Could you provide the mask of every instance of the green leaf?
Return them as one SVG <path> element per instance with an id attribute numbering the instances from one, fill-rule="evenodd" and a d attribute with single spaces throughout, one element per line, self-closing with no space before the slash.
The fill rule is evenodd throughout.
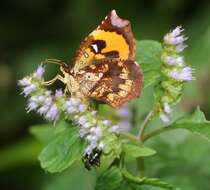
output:
<path id="1" fill-rule="evenodd" d="M 39 159 L 41 163 L 41 167 L 46 170 L 52 173 L 59 172 L 60 172 L 72 165 L 76 160 L 81 159 L 81 157 L 84 151 L 85 145 L 84 141 L 81 140 L 78 134 L 77 129 L 76 127 L 69 127 L 64 130 L 56 135 L 52 141 L 43 149 L 39 156 Z"/>
<path id="2" fill-rule="evenodd" d="M 140 185 L 147 185 L 155 187 L 160 187 L 164 189 L 171 190 L 180 190 L 180 189 L 175 187 L 172 185 L 157 178 L 149 178 L 145 177 L 141 178 L 134 176 L 128 172 L 128 171 L 124 169 L 122 172 L 123 177 L 129 182 L 133 185 L 131 186 L 134 187 L 133 184 L 136 184 L 136 188 L 137 187 Z"/>
<path id="3" fill-rule="evenodd" d="M 168 127 L 179 129 L 182 128 L 182 129 L 186 129 L 190 131 L 203 137 L 209 141 L 210 141 L 210 122 L 206 120 L 204 113 L 199 109 L 201 108 L 197 108 L 192 114 L 181 118 L 182 119 L 179 119 L 169 126 Z"/>
<path id="4" fill-rule="evenodd" d="M 154 70 L 159 70 L 161 63 L 161 58 L 162 48 L 161 43 L 157 42 L 158 41 L 147 40 L 137 41 L 137 54 L 136 59 L 139 64 L 141 64 L 143 71 Z"/>
<path id="5" fill-rule="evenodd" d="M 145 177 L 141 178 L 134 176 L 124 169 L 122 170 L 120 169 L 115 166 L 106 171 L 101 175 L 98 178 L 96 182 L 96 185 L 95 190 L 129 190 L 138 189 L 144 185 L 147 185 L 155 187 L 160 187 L 164 189 L 171 190 L 178 190 L 178 188 L 176 188 L 172 185 L 168 183 L 164 182 L 159 179 L 153 178 L 147 178 Z"/>
<path id="6" fill-rule="evenodd" d="M 149 71 L 145 71 L 144 74 L 144 88 L 146 88 L 153 84 L 154 83 L 159 82 L 157 81 L 161 78 L 161 74 L 160 71 L 154 70 L 147 70 Z"/>
<path id="7" fill-rule="evenodd" d="M 137 61 L 141 66 L 143 70 L 144 76 L 144 88 L 145 88 L 151 85 L 157 81 L 161 76 L 160 68 L 161 62 L 162 47 L 160 43 L 156 41 L 148 40 L 137 41 L 137 57 L 136 59 Z"/>
<path id="8" fill-rule="evenodd" d="M 37 139 L 41 142 L 47 143 L 48 142 L 53 139 L 54 135 L 54 133 L 52 129 L 52 125 L 48 124 L 42 124 L 40 125 L 35 125 L 31 127 L 30 126 L 29 132 Z"/>
<path id="9" fill-rule="evenodd" d="M 110 169 L 106 170 L 103 174 L 99 176 L 96 182 L 96 185 L 95 190 L 118 190 L 123 180 L 123 178 L 120 170 L 116 167 L 111 167 Z"/>
<path id="10" fill-rule="evenodd" d="M 123 149 L 126 154 L 127 155 L 131 157 L 137 158 L 140 157 L 144 157 L 153 155 L 157 152 L 155 150 L 148 148 L 142 145 L 132 144 L 124 144 L 123 147 Z"/>
<path id="11" fill-rule="evenodd" d="M 56 134 L 61 132 L 67 128 L 68 127 L 73 127 L 72 123 L 69 123 L 63 119 L 59 121 L 54 125 L 55 124 L 46 124 L 34 125 L 30 127 L 29 132 L 36 138 L 41 142 L 46 143 L 50 142 L 54 138 Z"/>

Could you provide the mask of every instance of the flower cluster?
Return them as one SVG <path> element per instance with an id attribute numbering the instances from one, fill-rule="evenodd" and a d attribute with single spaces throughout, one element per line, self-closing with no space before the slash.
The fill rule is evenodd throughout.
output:
<path id="1" fill-rule="evenodd" d="M 163 122 L 165 123 L 169 123 L 170 121 L 171 106 L 177 103 L 180 99 L 182 93 L 183 87 L 184 82 L 188 82 L 189 81 L 194 80 L 193 74 L 193 70 L 190 66 L 186 65 L 184 58 L 182 55 L 180 55 L 187 46 L 184 43 L 187 38 L 181 34 L 185 30 L 183 29 L 179 26 L 169 33 L 164 36 L 163 49 L 163 51 L 161 59 L 163 64 L 162 63 L 161 70 L 163 75 L 163 79 L 161 82 L 161 88 L 162 92 L 157 105 L 158 112 L 160 113 L 160 117 Z"/>
<path id="2" fill-rule="evenodd" d="M 29 96 L 28 101 L 26 108 L 27 112 L 29 112 L 33 110 L 36 110 L 38 114 L 42 116 L 47 120 L 56 122 L 59 118 L 61 110 L 59 108 L 60 101 L 59 100 L 63 95 L 62 90 L 56 90 L 55 95 L 53 95 L 52 91 L 48 90 L 46 90 L 42 87 L 43 81 L 44 83 L 43 76 L 43 75 L 45 71 L 44 67 L 41 64 L 36 71 L 30 76 L 24 78 L 18 82 L 21 87 L 23 88 L 22 93 L 25 97 Z"/>
<path id="3" fill-rule="evenodd" d="M 98 117 L 97 111 L 93 110 L 90 109 L 81 99 L 75 98 L 68 98 L 65 102 L 63 106 L 63 110 L 65 114 L 69 119 L 73 120 L 75 124 L 79 125 L 79 133 L 80 137 L 85 139 L 86 140 L 88 145 L 85 152 L 87 155 L 91 154 L 94 149 L 97 149 L 102 151 L 106 151 L 105 149 L 109 146 L 112 144 L 106 144 L 109 142 L 106 142 L 105 138 L 107 134 L 109 135 L 113 133 L 114 134 L 118 134 L 120 130 L 119 126 L 117 125 L 113 125 L 111 121 L 109 120 L 105 120 Z"/>
<path id="4" fill-rule="evenodd" d="M 44 80 L 43 75 L 45 71 L 44 67 L 41 64 L 33 74 L 18 81 L 18 85 L 22 87 L 22 93 L 26 97 L 28 97 L 28 102 L 26 108 L 27 112 L 35 111 L 42 116 L 47 120 L 55 123 L 59 119 L 61 114 L 65 115 L 66 119 L 71 120 L 78 128 L 79 136 L 87 141 L 87 146 L 84 154 L 90 155 L 93 150 L 97 149 L 104 152 L 109 153 L 114 151 L 119 153 L 120 149 L 120 144 L 118 136 L 120 129 L 119 125 L 112 124 L 111 120 L 105 120 L 101 118 L 96 111 L 91 109 L 88 104 L 81 99 L 74 97 L 69 97 L 64 94 L 62 90 L 56 90 L 54 94 L 51 90 L 47 90 L 44 84 Z M 114 144 L 118 146 L 118 150 L 114 150 Z"/>
<path id="5" fill-rule="evenodd" d="M 130 109 L 129 108 L 128 104 L 126 104 L 124 105 L 118 109 L 116 113 L 119 119 L 119 123 L 118 124 L 121 130 L 128 131 L 130 131 L 131 127 L 132 129 L 132 124 L 131 122 L 132 118 L 132 114 Z"/>

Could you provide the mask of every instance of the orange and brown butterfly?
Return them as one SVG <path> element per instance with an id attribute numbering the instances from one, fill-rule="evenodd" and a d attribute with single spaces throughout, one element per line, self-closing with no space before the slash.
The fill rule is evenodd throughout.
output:
<path id="1" fill-rule="evenodd" d="M 92 98 L 96 100 L 104 102 L 115 108 L 119 107 L 130 100 L 139 97 L 143 84 L 143 75 L 140 67 L 135 60 L 136 48 L 135 40 L 131 28 L 130 21 L 118 17 L 115 10 L 112 10 L 105 18 L 102 22 L 93 32 L 89 34 L 81 44 L 74 57 L 70 66 L 61 61 L 57 60 L 46 60 L 45 63 L 55 63 L 60 65 L 60 68 L 64 76 L 58 75 L 51 81 L 46 82 L 46 84 L 51 84 L 57 79 L 62 81 L 66 86 L 67 91 L 70 92 L 71 96 L 85 99 Z"/>

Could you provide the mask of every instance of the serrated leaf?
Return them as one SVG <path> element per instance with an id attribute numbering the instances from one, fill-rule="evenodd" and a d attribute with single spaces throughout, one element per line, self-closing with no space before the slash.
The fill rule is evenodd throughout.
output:
<path id="1" fill-rule="evenodd" d="M 72 165 L 76 160 L 81 159 L 81 155 L 83 154 L 84 150 L 84 144 L 85 144 L 80 138 L 78 135 L 77 128 L 75 127 L 70 127 L 57 134 L 53 141 L 50 142 L 42 151 L 39 156 L 39 159 L 41 163 L 41 167 L 46 170 L 52 173 L 59 172 L 60 172 Z"/>
<path id="2" fill-rule="evenodd" d="M 148 40 L 137 41 L 137 54 L 136 59 L 137 61 L 141 66 L 143 70 L 144 76 L 144 88 L 145 88 L 151 85 L 157 81 L 161 76 L 160 67 L 161 63 L 161 59 L 162 47 L 160 43 L 156 41 Z"/>
<path id="3" fill-rule="evenodd" d="M 167 127 L 175 128 L 180 129 L 178 128 L 186 129 L 196 134 L 198 134 L 206 139 L 210 142 L 210 122 L 206 120 L 204 113 L 199 109 L 201 108 L 197 108 L 192 114 L 181 118 L 182 119 L 179 119 L 169 126 Z"/>
<path id="4" fill-rule="evenodd" d="M 124 144 L 123 147 L 123 149 L 126 154 L 127 155 L 131 157 L 137 158 L 140 157 L 144 157 L 153 155 L 157 152 L 156 151 L 150 148 L 148 148 L 142 145 L 132 144 Z"/>

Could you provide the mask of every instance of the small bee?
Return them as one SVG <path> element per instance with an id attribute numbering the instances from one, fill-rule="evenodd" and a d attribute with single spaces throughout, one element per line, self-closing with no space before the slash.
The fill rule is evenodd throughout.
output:
<path id="1" fill-rule="evenodd" d="M 100 164 L 100 159 L 102 152 L 102 151 L 96 148 L 94 149 L 93 150 L 90 154 L 87 154 L 87 153 L 83 156 L 82 160 L 86 169 L 89 170 L 91 170 L 91 167 L 98 166 L 99 168 Z"/>

